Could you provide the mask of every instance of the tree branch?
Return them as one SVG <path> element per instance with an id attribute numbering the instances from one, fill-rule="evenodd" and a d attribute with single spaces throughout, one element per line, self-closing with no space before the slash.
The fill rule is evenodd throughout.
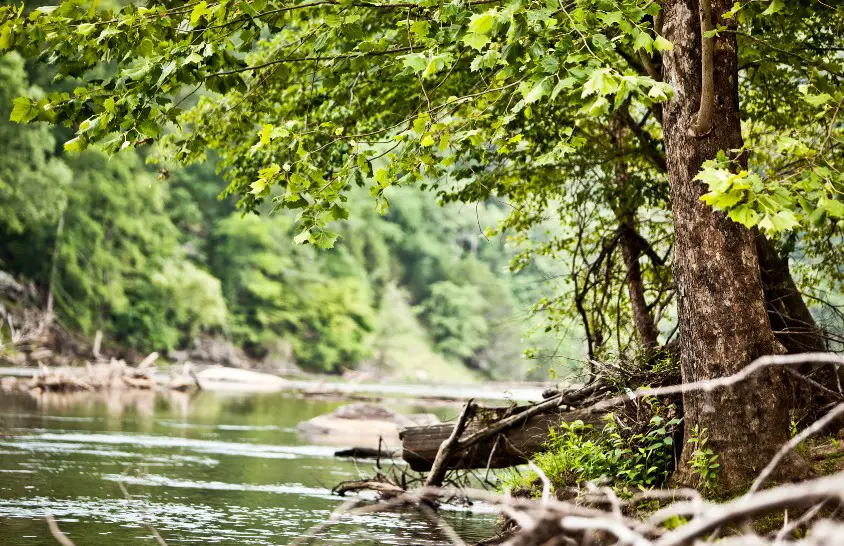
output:
<path id="1" fill-rule="evenodd" d="M 699 137 L 704 136 L 711 131 L 715 100 L 714 89 L 714 38 L 705 36 L 706 33 L 713 30 L 711 0 L 700 0 L 701 36 L 701 90 L 700 103 L 695 125 L 690 130 L 690 135 Z"/>

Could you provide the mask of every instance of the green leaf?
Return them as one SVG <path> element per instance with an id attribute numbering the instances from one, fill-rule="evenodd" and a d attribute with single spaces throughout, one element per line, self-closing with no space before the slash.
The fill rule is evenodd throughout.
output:
<path id="1" fill-rule="evenodd" d="M 558 96 L 561 91 L 568 89 L 572 89 L 577 81 L 574 77 L 568 77 L 567 78 L 561 79 L 555 86 L 550 96 L 551 100 L 553 100 Z"/>
<path id="2" fill-rule="evenodd" d="M 671 85 L 666 82 L 654 82 L 650 89 L 647 96 L 659 102 L 666 101 L 670 98 L 673 93 L 673 89 Z"/>
<path id="3" fill-rule="evenodd" d="M 734 221 L 743 225 L 749 228 L 755 226 L 759 220 L 759 214 L 746 204 L 742 204 L 730 210 L 727 216 Z"/>
<path id="4" fill-rule="evenodd" d="M 16 97 L 13 102 L 13 108 L 10 115 L 10 121 L 17 123 L 28 123 L 34 119 L 38 114 L 38 109 L 34 102 L 25 97 Z"/>
<path id="5" fill-rule="evenodd" d="M 76 29 L 77 33 L 83 36 L 86 36 L 91 33 L 96 29 L 96 25 L 89 23 L 85 23 L 78 25 Z"/>
<path id="6" fill-rule="evenodd" d="M 258 195 L 262 193 L 266 189 L 267 185 L 267 181 L 264 179 L 260 179 L 255 181 L 250 184 L 251 189 L 250 193 L 254 195 Z"/>
<path id="7" fill-rule="evenodd" d="M 824 197 L 818 201 L 818 207 L 824 210 L 830 214 L 828 215 L 838 218 L 844 218 L 844 205 L 841 201 Z"/>
<path id="8" fill-rule="evenodd" d="M 83 136 L 78 136 L 74 138 L 65 142 L 63 146 L 65 151 L 70 152 L 79 152 L 83 151 L 87 147 L 87 143 Z"/>
<path id="9" fill-rule="evenodd" d="M 335 242 L 338 238 L 338 234 L 336 233 L 325 231 L 323 230 L 318 233 L 313 243 L 319 248 L 324 249 L 329 249 L 334 247 Z"/>
<path id="10" fill-rule="evenodd" d="M 612 70 L 608 68 L 601 68 L 593 71 L 591 77 L 586 82 L 583 87 L 582 98 L 595 94 L 602 96 L 608 95 L 614 93 L 618 88 L 619 82 L 612 74 Z"/>
<path id="11" fill-rule="evenodd" d="M 659 51 L 671 51 L 673 48 L 673 44 L 669 41 L 660 35 L 657 35 L 654 41 L 654 47 Z"/>
<path id="12" fill-rule="evenodd" d="M 344 220 L 349 218 L 349 210 L 344 208 L 335 203 L 331 208 L 331 214 L 334 220 Z"/>
<path id="13" fill-rule="evenodd" d="M 191 13 L 190 20 L 191 26 L 195 27 L 198 23 L 201 18 L 209 13 L 206 0 L 201 0 L 193 9 Z"/>
<path id="14" fill-rule="evenodd" d="M 162 67 L 162 71 L 161 75 L 158 80 L 157 85 L 161 86 L 169 76 L 173 73 L 176 68 L 176 60 L 171 60 Z"/>
<path id="15" fill-rule="evenodd" d="M 803 96 L 804 101 L 805 101 L 813 106 L 820 106 L 830 101 L 833 98 L 827 93 L 821 93 L 823 94 L 815 95 L 807 94 Z"/>
<path id="16" fill-rule="evenodd" d="M 771 217 L 771 222 L 775 231 L 789 231 L 800 225 L 792 211 L 788 210 L 780 210 L 778 213 Z"/>
<path id="17" fill-rule="evenodd" d="M 482 50 L 484 46 L 488 44 L 490 40 L 485 34 L 471 33 L 467 33 L 463 38 L 463 43 L 468 46 L 478 51 Z"/>
<path id="18" fill-rule="evenodd" d="M 139 132 L 145 136 L 151 138 L 155 138 L 159 136 L 161 131 L 161 126 L 152 119 L 148 119 L 136 126 L 136 127 Z"/>
<path id="19" fill-rule="evenodd" d="M 303 244 L 309 241 L 311 236 L 310 231 L 305 231 L 301 232 L 297 235 L 294 238 L 294 242 L 297 244 Z"/>
<path id="20" fill-rule="evenodd" d="M 310 180 L 301 174 L 299 173 L 294 173 L 290 175 L 288 182 L 288 190 L 293 193 L 298 193 L 303 191 L 307 189 L 311 184 Z M 277 170 L 273 175 L 277 174 Z M 274 167 L 278 165 L 273 164 Z"/>
<path id="21" fill-rule="evenodd" d="M 649 53 L 653 52 L 653 41 L 651 37 L 645 32 L 639 31 L 634 40 L 634 50 L 643 49 Z"/>
<path id="22" fill-rule="evenodd" d="M 605 25 L 618 24 L 623 20 L 623 13 L 620 11 L 615 11 L 599 14 L 598 17 Z"/>
<path id="23" fill-rule="evenodd" d="M 784 8 L 784 4 L 783 0 L 772 0 L 768 7 L 762 14 L 767 16 L 775 14 L 782 10 Z"/>
<path id="24" fill-rule="evenodd" d="M 434 145 L 435 141 L 435 140 L 431 134 L 426 134 L 420 141 L 420 145 L 424 147 L 429 147 Z"/>
<path id="25" fill-rule="evenodd" d="M 259 141 L 261 145 L 265 145 L 270 143 L 273 126 L 269 124 L 264 124 L 262 129 L 259 133 Z"/>
<path id="26" fill-rule="evenodd" d="M 737 204 L 744 196 L 744 192 L 740 190 L 734 190 L 726 193 L 712 192 L 703 195 L 700 199 L 717 210 L 723 211 L 728 209 Z"/>
<path id="27" fill-rule="evenodd" d="M 421 20 L 413 22 L 410 28 L 410 32 L 415 35 L 419 37 L 425 37 L 429 35 L 430 29 L 430 22 L 426 20 Z"/>
<path id="28" fill-rule="evenodd" d="M 488 34 L 491 30 L 495 21 L 494 16 L 496 11 L 492 10 L 482 14 L 474 14 L 470 20 L 469 26 L 470 32 L 483 35 Z"/>
<path id="29" fill-rule="evenodd" d="M 410 69 L 415 73 L 419 73 L 426 69 L 429 60 L 421 54 L 417 53 L 412 53 L 401 57 L 400 57 L 403 61 L 403 66 Z"/>
<path id="30" fill-rule="evenodd" d="M 544 78 L 538 82 L 525 97 L 524 101 L 527 105 L 536 102 L 546 95 L 549 95 L 552 89 L 551 84 L 552 83 L 551 78 Z"/>
<path id="31" fill-rule="evenodd" d="M 278 164 L 274 163 L 269 166 L 259 170 L 259 177 L 265 179 L 270 179 L 278 175 L 282 169 Z"/>

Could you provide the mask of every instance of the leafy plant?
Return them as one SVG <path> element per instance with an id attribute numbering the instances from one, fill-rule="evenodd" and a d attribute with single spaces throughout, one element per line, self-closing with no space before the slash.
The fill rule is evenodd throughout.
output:
<path id="1" fill-rule="evenodd" d="M 600 434 L 593 431 L 591 426 L 579 420 L 561 424 L 559 431 L 552 430 L 546 451 L 535 456 L 534 462 L 546 475 L 556 487 L 576 484 L 585 481 L 609 481 L 620 491 L 625 492 L 631 488 L 642 489 L 664 486 L 673 469 L 674 459 L 673 436 L 682 421 L 676 417 L 676 407 L 672 404 L 665 405 L 655 398 L 649 397 L 643 400 L 651 416 L 641 428 L 634 423 L 625 423 L 622 416 L 611 413 L 604 417 L 605 425 Z M 502 483 L 507 487 L 531 485 L 538 477 L 532 472 L 524 475 L 506 474 Z"/>
<path id="2" fill-rule="evenodd" d="M 687 443 L 694 448 L 689 464 L 690 468 L 699 476 L 698 489 L 707 494 L 712 494 L 715 492 L 721 465 L 718 461 L 719 455 L 714 453 L 712 449 L 707 446 L 709 440 L 706 428 L 700 429 L 696 425 L 692 430 Z"/>

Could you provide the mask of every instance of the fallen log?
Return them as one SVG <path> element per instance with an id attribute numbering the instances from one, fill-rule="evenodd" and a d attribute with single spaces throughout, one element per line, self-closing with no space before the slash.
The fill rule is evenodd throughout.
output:
<path id="1" fill-rule="evenodd" d="M 378 479 L 373 479 L 369 480 L 355 480 L 342 482 L 332 489 L 332 493 L 342 497 L 348 492 L 355 492 L 363 490 L 368 490 L 377 492 L 382 498 L 387 499 L 397 497 L 407 492 L 404 489 L 392 483 Z"/>
<path id="2" fill-rule="evenodd" d="M 566 411 L 552 409 L 531 417 L 511 428 L 494 433 L 484 440 L 455 451 L 446 463 L 448 469 L 488 468 L 503 468 L 525 463 L 531 455 L 537 453 L 548 440 L 550 429 L 559 427 L 561 423 L 580 420 L 597 428 L 601 428 L 601 418 L 605 413 L 595 413 L 588 409 Z M 402 457 L 414 471 L 427 471 L 431 469 L 441 445 L 448 440 L 454 430 L 454 424 L 446 424 L 410 427 L 403 429 L 399 436 L 402 442 Z M 510 408 L 476 408 L 476 417 L 467 425 L 458 445 L 490 428 L 503 419 L 508 419 L 528 410 L 530 406 Z"/>

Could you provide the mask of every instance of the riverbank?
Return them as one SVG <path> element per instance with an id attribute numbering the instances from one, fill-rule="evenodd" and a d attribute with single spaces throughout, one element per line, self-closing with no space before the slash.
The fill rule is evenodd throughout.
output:
<path id="1" fill-rule="evenodd" d="M 314 397 L 335 397 L 348 399 L 350 395 L 370 398 L 393 397 L 461 402 L 471 398 L 492 401 L 512 401 L 527 402 L 541 400 L 543 391 L 548 385 L 540 383 L 514 383 L 490 382 L 482 384 L 446 385 L 431 383 L 378 383 L 366 381 L 355 382 L 343 380 L 335 376 L 317 376 L 293 379 L 285 378 L 277 375 L 246 371 L 235 368 L 208 367 L 199 370 L 202 389 L 212 391 L 255 393 L 286 391 Z M 25 367 L 0 367 L 0 377 L 15 377 L 25 381 L 39 374 L 39 368 Z M 216 369 L 233 370 L 252 380 L 214 379 L 201 372 Z M 152 374 L 159 388 L 166 388 L 172 380 L 174 374 L 160 370 Z M 87 373 L 86 367 L 69 367 L 62 370 L 81 377 Z M 261 380 L 274 378 L 268 381 Z"/>

